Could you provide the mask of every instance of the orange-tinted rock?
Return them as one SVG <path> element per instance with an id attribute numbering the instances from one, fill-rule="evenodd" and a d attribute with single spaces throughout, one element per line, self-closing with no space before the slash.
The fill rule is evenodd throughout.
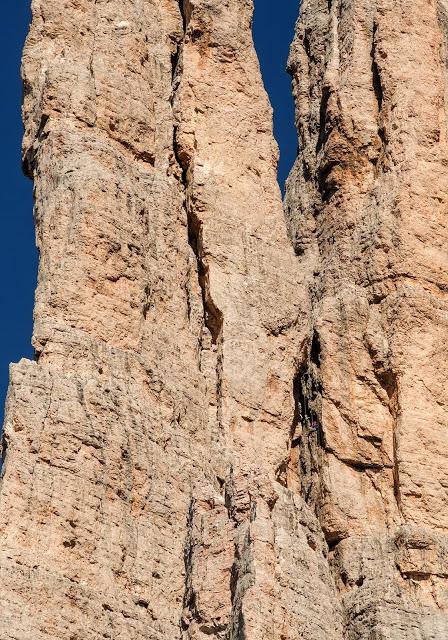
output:
<path id="1" fill-rule="evenodd" d="M 309 304 L 286 229 L 276 177 L 277 149 L 272 134 L 271 110 L 263 88 L 251 35 L 252 2 L 185 2 L 182 8 L 175 0 L 64 2 L 34 2 L 33 22 L 24 55 L 25 103 L 24 166 L 35 182 L 37 239 L 41 256 L 34 328 L 35 363 L 24 361 L 12 367 L 5 428 L 6 456 L 3 469 L 0 527 L 2 543 L 0 594 L 3 611 L 0 636 L 23 640 L 92 638 L 152 639 L 217 637 L 298 638 L 301 621 L 332 638 L 339 623 L 325 543 L 314 514 L 285 485 L 295 414 L 293 382 L 308 331 Z M 325 604 L 309 602 L 314 591 L 328 594 Z"/>
<path id="2" fill-rule="evenodd" d="M 315 410 L 322 433 L 318 462 L 320 469 L 311 498 L 331 550 L 331 562 L 346 614 L 346 638 L 441 639 L 448 635 L 447 578 L 441 561 L 447 542 L 447 477 L 448 473 L 446 380 L 448 371 L 445 343 L 448 336 L 446 204 L 448 200 L 447 143 L 446 7 L 444 2 L 341 1 L 304 1 L 289 62 L 296 97 L 300 153 L 287 185 L 286 212 L 300 266 L 308 275 L 316 350 L 305 373 L 311 377 L 311 412 Z"/>
<path id="3" fill-rule="evenodd" d="M 443 1 L 304 0 L 290 59 L 300 141 L 299 156 L 288 182 L 285 225 L 276 173 L 277 149 L 272 133 L 272 119 L 251 37 L 251 0 L 144 0 L 33 0 L 33 21 L 24 54 L 24 169 L 35 181 L 35 214 L 40 260 L 33 341 L 37 361 L 13 364 L 6 413 L 0 505 L 0 640 L 206 640 L 446 640 L 448 628 L 446 393 L 447 284 L 445 204 L 447 200 L 446 13 Z"/>

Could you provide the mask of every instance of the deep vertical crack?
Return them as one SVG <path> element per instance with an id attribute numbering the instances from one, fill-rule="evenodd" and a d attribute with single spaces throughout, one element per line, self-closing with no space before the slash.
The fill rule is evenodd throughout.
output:
<path id="1" fill-rule="evenodd" d="M 184 588 L 183 611 L 180 624 L 181 628 L 181 639 L 187 632 L 193 619 L 200 623 L 200 618 L 198 614 L 196 603 L 196 595 L 192 586 L 193 556 L 193 532 L 194 510 L 194 497 L 191 498 L 187 517 L 187 533 L 184 551 L 185 581 Z"/>
<path id="2" fill-rule="evenodd" d="M 320 377 L 320 342 L 317 334 L 313 329 L 310 346 L 304 356 L 302 363 L 298 368 L 292 383 L 292 391 L 294 402 L 294 412 L 289 434 L 288 455 L 276 471 L 276 480 L 291 490 L 301 492 L 306 503 L 315 505 L 319 487 L 319 478 L 322 456 L 321 451 L 325 446 L 325 436 L 322 421 L 322 389 Z"/>
<path id="3" fill-rule="evenodd" d="M 319 125 L 319 131 L 318 138 L 316 146 L 316 154 L 324 147 L 328 137 L 327 132 L 327 117 L 328 105 L 330 97 L 330 91 L 328 87 L 323 87 L 320 106 Z"/>
<path id="4" fill-rule="evenodd" d="M 3 432 L 1 438 L 1 448 L 0 469 L 0 482 L 2 478 L 4 471 L 4 467 L 7 455 L 8 449 L 8 441 L 5 432 Z"/>
<path id="5" fill-rule="evenodd" d="M 375 23 L 373 29 L 372 42 L 371 55 L 372 63 L 371 67 L 372 71 L 372 81 L 373 89 L 377 103 L 378 109 L 378 113 L 381 113 L 383 104 L 383 91 L 380 72 L 378 66 L 376 58 L 377 51 L 376 50 L 376 40 L 377 26 Z"/>
<path id="6" fill-rule="evenodd" d="M 91 76 L 93 85 L 94 113 L 94 120 L 92 126 L 96 125 L 97 115 L 97 95 L 96 78 L 94 65 L 94 61 L 96 50 L 96 41 L 98 25 L 98 19 L 97 0 L 94 0 L 93 10 L 94 14 L 94 21 L 92 39 L 93 37 L 91 55 L 89 61 L 89 69 Z"/>
<path id="7" fill-rule="evenodd" d="M 192 207 L 187 205 L 188 237 L 190 246 L 196 258 L 198 271 L 198 280 L 202 295 L 202 299 L 204 312 L 204 324 L 210 332 L 213 344 L 218 344 L 222 333 L 223 323 L 223 315 L 214 302 L 210 293 L 209 268 L 203 258 L 202 223 L 195 213 Z"/>
<path id="8" fill-rule="evenodd" d="M 181 16 L 183 29 L 182 34 L 182 39 L 176 41 L 175 46 L 175 51 L 171 55 L 172 76 L 173 92 L 177 89 L 176 83 L 175 82 L 180 60 L 187 27 L 187 21 L 185 12 L 184 8 L 184 4 L 183 0 L 178 0 L 179 11 Z"/>
<path id="9" fill-rule="evenodd" d="M 304 365 L 299 373 L 295 391 L 299 405 L 302 430 L 299 446 L 299 463 L 300 467 L 302 496 L 308 504 L 316 506 L 316 498 L 319 492 L 320 482 L 321 450 L 324 446 L 324 434 L 322 422 L 322 390 L 320 376 L 320 342 L 317 332 L 313 330 L 308 354 Z"/>
<path id="10" fill-rule="evenodd" d="M 386 141 L 385 134 L 385 129 L 382 122 L 382 116 L 384 97 L 384 93 L 380 70 L 377 61 L 377 35 L 378 25 L 375 23 L 373 27 L 372 39 L 371 58 L 372 62 L 371 66 L 372 76 L 372 85 L 378 112 L 377 118 L 378 136 L 381 142 L 381 145 L 384 147 Z"/>
<path id="11" fill-rule="evenodd" d="M 206 258 L 203 236 L 203 223 L 196 208 L 193 157 L 183 148 L 180 138 L 183 114 L 181 109 L 176 112 L 177 119 L 173 127 L 173 154 L 179 169 L 178 175 L 183 198 L 183 208 L 186 220 L 188 242 L 195 260 L 197 279 L 201 295 L 203 319 L 203 325 L 209 332 L 216 356 L 215 400 L 216 404 L 216 418 L 218 430 L 222 430 L 222 382 L 223 360 L 223 314 L 213 299 L 211 292 L 209 265 Z M 185 565 L 184 608 L 180 626 L 181 638 L 190 636 L 189 626 L 194 620 L 204 633 L 222 635 L 226 628 L 205 626 L 197 607 L 196 596 L 192 583 L 194 541 L 193 540 L 194 497 L 192 497 L 187 519 L 187 535 L 185 545 Z M 176 48 L 171 58 L 172 70 L 172 89 L 171 102 L 174 111 L 181 90 L 184 67 L 183 57 L 186 33 L 188 28 L 188 18 L 183 0 L 178 2 L 183 24 L 183 35 L 176 43 Z M 199 352 L 206 348 L 203 334 L 199 340 Z M 191 303 L 187 295 L 187 313 L 191 316 Z"/>

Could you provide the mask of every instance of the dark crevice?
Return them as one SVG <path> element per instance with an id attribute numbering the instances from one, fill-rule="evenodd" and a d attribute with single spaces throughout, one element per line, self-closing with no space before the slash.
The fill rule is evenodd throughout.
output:
<path id="1" fill-rule="evenodd" d="M 190 36 L 193 43 L 201 39 L 204 34 L 203 30 L 196 28 L 191 32 Z"/>
<path id="2" fill-rule="evenodd" d="M 190 162 L 190 158 L 185 154 L 180 151 L 177 141 L 177 127 L 174 127 L 173 136 L 173 148 L 176 161 L 182 172 L 181 177 L 181 181 L 186 200 L 185 207 L 187 218 L 188 240 L 189 244 L 192 249 L 196 259 L 198 274 L 198 282 L 201 290 L 204 314 L 204 324 L 209 330 L 212 337 L 213 344 L 217 344 L 222 331 L 223 323 L 223 314 L 215 304 L 210 295 L 209 277 L 209 268 L 202 258 L 202 222 L 195 213 L 193 208 L 188 200 L 189 197 L 187 193 L 188 183 L 188 170 Z"/>
<path id="3" fill-rule="evenodd" d="M 95 59 L 97 44 L 97 35 L 99 24 L 99 18 L 97 6 L 98 0 L 94 0 L 93 4 L 94 16 L 94 20 L 92 46 L 91 53 L 89 61 L 89 70 L 92 81 L 93 87 L 93 101 L 95 110 L 94 121 L 89 124 L 89 126 L 93 126 L 96 124 L 98 107 L 97 102 L 97 84 L 95 70 Z"/>
<path id="4" fill-rule="evenodd" d="M 37 139 L 41 139 L 42 136 L 46 125 L 49 119 L 49 115 L 47 114 L 42 114 L 38 130 L 36 136 Z"/>
<path id="5" fill-rule="evenodd" d="M 300 423 L 302 415 L 302 409 L 301 386 L 301 376 L 299 372 L 295 377 L 293 381 L 294 414 L 290 432 L 292 446 L 299 446 L 300 438 L 295 437 L 296 431 L 297 433 L 297 428 Z"/>
<path id="6" fill-rule="evenodd" d="M 248 563 L 248 556 L 250 557 L 252 553 L 251 547 L 252 543 L 249 528 L 240 544 L 235 544 L 235 551 L 234 562 L 232 566 L 230 583 L 232 610 L 231 618 L 228 627 L 226 637 L 238 640 L 245 640 L 246 636 L 245 627 L 245 621 L 243 609 L 244 596 L 253 584 L 254 580 Z"/>
<path id="7" fill-rule="evenodd" d="M 364 440 L 373 444 L 374 446 L 381 447 L 383 441 L 382 437 L 374 434 L 359 434 L 359 438 L 363 439 Z"/>
<path id="8" fill-rule="evenodd" d="M 394 496 L 398 507 L 401 512 L 401 502 L 400 487 L 399 472 L 397 450 L 397 436 L 394 428 L 393 441 L 393 470 L 394 492 Z"/>
<path id="9" fill-rule="evenodd" d="M 382 123 L 382 115 L 384 96 L 383 87 L 380 70 L 377 60 L 378 58 L 377 43 L 377 34 L 378 26 L 375 22 L 373 26 L 372 41 L 372 47 L 370 52 L 370 56 L 372 60 L 371 73 L 372 71 L 372 86 L 377 108 L 377 134 L 381 144 L 381 149 L 384 149 L 386 145 L 386 131 Z M 369 159 L 378 172 L 378 164 L 383 154 L 379 153 Z"/>
<path id="10" fill-rule="evenodd" d="M 150 284 L 145 286 L 144 294 L 144 298 L 145 300 L 143 306 L 143 316 L 145 320 L 151 307 L 151 288 Z"/>
<path id="11" fill-rule="evenodd" d="M 316 332 L 313 333 L 308 360 L 305 368 L 301 372 L 297 381 L 295 393 L 297 394 L 300 412 L 300 418 L 303 428 L 307 429 L 316 434 L 317 439 L 319 446 L 324 447 L 324 435 L 321 422 L 321 414 L 322 388 L 320 378 L 320 368 L 321 350 L 319 338 Z"/>
<path id="12" fill-rule="evenodd" d="M 324 87 L 322 93 L 320 108 L 319 125 L 319 131 L 318 140 L 316 146 L 316 153 L 318 153 L 325 145 L 328 137 L 327 132 L 327 119 L 328 105 L 331 93 L 328 87 Z"/>
<path id="13" fill-rule="evenodd" d="M 383 470 L 384 466 L 381 464 L 367 462 L 355 460 L 346 459 L 342 459 L 339 460 L 345 464 L 345 465 L 358 472 L 364 472 L 368 470 L 377 472 Z"/>
<path id="14" fill-rule="evenodd" d="M 181 47 L 180 43 L 176 43 L 175 46 L 175 51 L 171 53 L 171 70 L 172 68 L 171 75 L 172 83 L 174 84 L 176 78 L 178 67 L 180 57 L 180 53 Z"/>
<path id="15" fill-rule="evenodd" d="M 209 277 L 209 269 L 202 259 L 202 223 L 191 209 L 187 206 L 188 232 L 188 237 L 189 243 L 196 257 L 198 272 L 198 280 L 202 295 L 202 299 L 204 312 L 204 322 L 212 337 L 213 344 L 217 344 L 222 332 L 223 322 L 223 315 L 212 299 L 210 294 Z"/>
<path id="16" fill-rule="evenodd" d="M 429 572 L 419 571 L 400 571 L 403 578 L 407 580 L 413 580 L 417 582 L 428 580 L 432 577 L 433 574 Z M 442 576 L 445 577 L 445 575 Z"/>
<path id="17" fill-rule="evenodd" d="M 321 347 L 319 338 L 318 334 L 314 331 L 311 345 L 310 356 L 311 362 L 315 364 L 317 368 L 320 367 L 321 359 Z"/>
<path id="18" fill-rule="evenodd" d="M 180 13 L 182 19 L 183 27 L 183 32 L 185 35 L 187 28 L 187 18 L 185 8 L 185 3 L 184 5 L 185 0 L 178 0 L 178 4 Z"/>
<path id="19" fill-rule="evenodd" d="M 341 541 L 343 538 L 339 536 L 335 536 L 334 538 L 332 537 L 326 540 L 329 552 L 330 552 L 334 551 L 337 546 Z"/>
<path id="20" fill-rule="evenodd" d="M 2 434 L 1 443 L 1 449 L 0 470 L 0 479 L 2 476 L 2 474 L 7 455 L 8 445 L 7 439 L 5 433 Z"/>
<path id="21" fill-rule="evenodd" d="M 383 91 L 380 73 L 376 60 L 376 38 L 377 26 L 375 23 L 373 30 L 373 36 L 371 53 L 372 65 L 372 80 L 373 88 L 377 103 L 378 108 L 378 112 L 381 113 L 383 104 Z"/>
<path id="22" fill-rule="evenodd" d="M 193 559 L 193 541 L 192 537 L 194 514 L 194 500 L 191 498 L 187 518 L 187 537 L 185 542 L 184 555 L 185 576 L 184 595 L 183 607 L 184 613 L 180 621 L 181 632 L 187 631 L 192 621 L 200 622 L 200 617 L 197 610 L 196 597 L 192 583 Z"/>
<path id="23" fill-rule="evenodd" d="M 34 171 L 34 154 L 31 148 L 25 154 L 22 161 L 22 171 L 25 176 L 33 181 Z"/>
<path id="24" fill-rule="evenodd" d="M 24 155 L 22 162 L 22 170 L 25 176 L 33 180 L 36 160 L 36 151 L 38 147 L 37 143 L 43 141 L 48 135 L 45 129 L 49 119 L 49 114 L 42 114 L 36 134 L 34 143 L 27 150 Z"/>
<path id="25" fill-rule="evenodd" d="M 282 484 L 292 489 L 298 489 L 307 503 L 316 505 L 316 499 L 320 490 L 320 482 L 321 450 L 325 448 L 325 437 L 322 422 L 322 390 L 320 378 L 320 371 L 321 349 L 318 335 L 314 330 L 308 353 L 305 357 L 303 365 L 299 369 L 293 381 L 294 413 L 290 431 L 288 459 L 277 469 L 276 479 Z"/>
<path id="26" fill-rule="evenodd" d="M 303 41 L 302 39 L 304 49 L 309 60 L 311 61 L 312 57 L 311 51 L 310 40 L 310 31 L 309 29 L 305 29 L 303 36 Z"/>
<path id="27" fill-rule="evenodd" d="M 305 365 L 300 372 L 296 390 L 300 412 L 300 418 L 302 430 L 299 459 L 300 464 L 301 486 L 302 496 L 308 504 L 316 506 L 318 496 L 320 492 L 320 473 L 321 459 L 320 450 L 325 447 L 325 442 L 322 421 L 322 389 L 320 377 L 320 343 L 317 333 L 313 330 L 309 354 Z"/>
<path id="28" fill-rule="evenodd" d="M 63 541 L 63 545 L 65 548 L 72 549 L 76 546 L 76 540 L 72 538 L 73 539 Z"/>
<path id="29" fill-rule="evenodd" d="M 187 27 L 187 21 L 185 12 L 184 8 L 184 4 L 183 0 L 178 0 L 178 5 L 182 20 L 183 28 L 183 39 L 174 41 L 174 50 L 171 55 L 172 79 L 172 83 L 174 84 L 177 73 L 184 39 Z"/>
<path id="30" fill-rule="evenodd" d="M 376 37 L 378 27 L 375 23 L 373 29 L 371 55 L 372 63 L 371 67 L 372 77 L 372 85 L 377 105 L 378 114 L 377 117 L 378 126 L 377 133 L 383 148 L 386 146 L 386 130 L 382 123 L 382 114 L 384 98 L 384 94 L 382 81 L 379 66 L 378 68 L 377 60 Z M 377 157 L 372 163 L 376 165 L 378 161 Z"/>
<path id="31" fill-rule="evenodd" d="M 319 168 L 318 177 L 318 186 L 321 196 L 323 203 L 327 202 L 336 194 L 338 190 L 338 186 L 336 180 L 332 177 L 332 173 L 334 168 L 340 165 L 340 162 L 335 160 L 331 162 L 327 162 L 323 167 Z"/>

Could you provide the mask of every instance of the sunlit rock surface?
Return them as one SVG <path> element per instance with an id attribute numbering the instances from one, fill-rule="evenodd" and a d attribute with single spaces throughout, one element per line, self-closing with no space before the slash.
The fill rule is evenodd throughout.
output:
<path id="1" fill-rule="evenodd" d="M 423 1 L 311 0 L 304 2 L 289 62 L 297 104 L 299 155 L 288 182 L 285 222 L 276 174 L 278 152 L 272 133 L 272 116 L 251 38 L 251 0 L 66 0 L 33 0 L 33 20 L 24 55 L 24 169 L 35 183 L 35 216 L 40 265 L 33 340 L 37 361 L 12 365 L 5 421 L 0 506 L 0 640 L 9 640 L 445 640 L 448 636 L 446 361 L 445 345 L 448 331 L 445 211 L 447 196 L 446 19 L 443 3 Z"/>
<path id="2" fill-rule="evenodd" d="M 448 336 L 448 244 L 447 47 L 447 3 L 421 0 L 347 0 L 340 2 L 310 0 L 304 3 L 289 61 L 296 101 L 300 151 L 287 187 L 286 214 L 301 273 L 306 276 L 312 309 L 312 346 L 298 386 L 302 404 L 319 429 L 320 447 L 301 440 L 297 457 L 306 462 L 302 492 L 308 505 L 315 509 L 330 550 L 329 559 L 345 618 L 344 639 L 440 639 L 448 637 L 447 535 L 448 531 L 448 366 L 446 345 Z"/>

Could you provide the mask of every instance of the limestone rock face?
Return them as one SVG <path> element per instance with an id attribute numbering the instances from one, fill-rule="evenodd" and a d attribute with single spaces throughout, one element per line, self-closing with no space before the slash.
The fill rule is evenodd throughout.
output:
<path id="1" fill-rule="evenodd" d="M 444 345 L 448 333 L 445 206 L 447 201 L 446 16 L 444 4 L 425 1 L 304 0 L 290 59 L 297 104 L 300 152 L 288 184 L 285 222 L 276 174 L 278 151 L 272 135 L 272 118 L 252 42 L 252 0 L 32 0 L 33 20 L 24 55 L 24 169 L 35 183 L 35 218 L 40 260 L 33 341 L 37 359 L 12 366 L 4 430 L 0 506 L 0 640 L 399 640 L 442 640 L 448 636 L 446 364 Z"/>
<path id="2" fill-rule="evenodd" d="M 0 638 L 11 640 L 158 639 L 216 637 L 279 638 L 296 637 L 303 610 L 313 591 L 330 594 L 324 608 L 332 611 L 332 578 L 324 556 L 328 552 L 315 515 L 285 486 L 292 435 L 298 421 L 292 385 L 308 332 L 309 302 L 287 234 L 276 177 L 277 149 L 272 135 L 271 110 L 263 88 L 251 36 L 252 2 L 246 1 L 105 0 L 33 0 L 33 20 L 24 55 L 24 168 L 35 181 L 35 213 L 40 262 L 33 341 L 37 360 L 13 365 L 6 414 L 1 492 Z M 310 604 L 310 629 L 329 623 L 318 618 L 320 604 Z"/>
<path id="3" fill-rule="evenodd" d="M 307 472 L 302 480 L 302 494 L 316 512 L 330 549 L 329 559 L 345 614 L 344 638 L 439 639 L 448 637 L 448 574 L 446 564 L 448 536 L 448 405 L 447 392 L 448 287 L 446 214 L 448 205 L 447 70 L 448 4 L 437 0 L 304 0 L 289 61 L 296 101 L 300 153 L 287 185 L 286 213 L 295 250 L 308 283 L 312 310 L 311 348 L 298 383 L 305 427 L 315 421 L 318 432 L 311 445 L 302 439 L 297 456 L 305 461 Z"/>

